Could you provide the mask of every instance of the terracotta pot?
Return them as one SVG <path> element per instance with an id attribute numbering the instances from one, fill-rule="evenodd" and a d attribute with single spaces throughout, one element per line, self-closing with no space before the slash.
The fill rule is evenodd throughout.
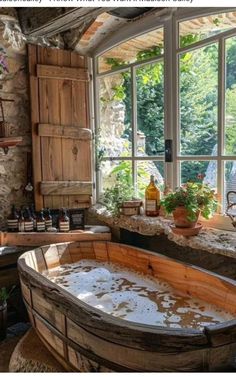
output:
<path id="1" fill-rule="evenodd" d="M 181 228 L 194 228 L 196 224 L 198 221 L 200 214 L 200 209 L 196 214 L 196 220 L 194 221 L 189 221 L 187 217 L 188 217 L 188 212 L 186 208 L 182 206 L 178 207 L 173 211 L 174 222 L 176 227 Z"/>
<path id="2" fill-rule="evenodd" d="M 0 302 L 0 341 L 5 339 L 6 338 L 7 326 L 7 303 L 5 300 L 4 302 Z"/>

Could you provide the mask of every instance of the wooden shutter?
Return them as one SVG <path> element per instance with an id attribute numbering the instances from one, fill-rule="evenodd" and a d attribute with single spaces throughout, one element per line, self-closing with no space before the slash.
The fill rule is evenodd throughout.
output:
<path id="1" fill-rule="evenodd" d="M 88 58 L 69 51 L 41 47 L 30 44 L 28 48 L 29 64 L 31 108 L 33 161 L 33 174 L 35 197 L 35 205 L 37 210 L 46 207 L 57 209 L 61 207 L 72 208 L 85 208 L 89 206 L 92 193 L 91 148 L 91 141 L 92 137 L 89 118 L 89 83 Z"/>

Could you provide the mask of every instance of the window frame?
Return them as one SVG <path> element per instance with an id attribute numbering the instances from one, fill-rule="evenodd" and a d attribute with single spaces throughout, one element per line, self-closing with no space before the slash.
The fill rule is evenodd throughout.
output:
<path id="1" fill-rule="evenodd" d="M 217 165 L 217 193 L 221 202 L 224 194 L 224 162 L 236 160 L 236 156 L 224 155 L 225 125 L 225 93 L 226 63 L 225 46 L 226 40 L 231 37 L 236 36 L 236 27 L 229 30 L 215 35 L 202 40 L 185 47 L 179 47 L 177 42 L 175 58 L 176 62 L 176 90 L 175 94 L 177 111 L 176 122 L 176 132 L 174 140 L 176 151 L 174 162 L 176 175 L 175 176 L 175 187 L 180 185 L 181 170 L 180 165 L 182 161 L 216 161 Z M 180 101 L 179 94 L 179 58 L 180 54 L 190 51 L 196 50 L 203 47 L 211 44 L 215 42 L 218 43 L 218 81 L 217 120 L 217 139 L 218 143 L 217 148 L 217 152 L 215 156 L 203 155 L 180 155 L 180 116 L 179 111 L 180 107 L 179 105 Z M 179 22 L 186 20 L 179 17 L 176 21 L 176 32 L 178 36 L 178 29 Z M 230 10 L 221 8 L 220 12 L 214 11 L 209 14 L 213 14 L 224 13 Z M 188 18 L 187 19 L 195 18 L 199 17 L 195 13 L 194 17 Z M 221 210 L 219 205 L 218 213 L 221 214 Z M 230 11 L 232 11 L 236 8 L 231 8 Z"/>
<path id="2" fill-rule="evenodd" d="M 180 185 L 181 174 L 180 167 L 181 161 L 217 161 L 217 188 L 219 197 L 223 198 L 224 180 L 224 161 L 236 161 L 236 156 L 224 155 L 225 91 L 225 79 L 226 75 L 225 58 L 225 44 L 228 37 L 236 36 L 236 27 L 194 43 L 184 47 L 179 47 L 179 22 L 196 18 L 203 16 L 235 11 L 236 8 L 230 7 L 225 8 L 170 8 L 164 10 L 158 14 L 151 15 L 125 27 L 120 33 L 112 36 L 103 43 L 98 46 L 93 55 L 93 63 L 95 110 L 95 133 L 99 127 L 99 104 L 98 81 L 100 77 L 130 69 L 131 73 L 132 107 L 132 126 L 133 136 L 132 157 L 108 158 L 104 158 L 104 160 L 128 160 L 132 161 L 133 181 L 135 185 L 136 177 L 135 161 L 144 160 L 153 161 L 164 161 L 164 171 L 165 171 L 164 178 L 170 187 L 174 188 Z M 217 119 L 218 148 L 216 156 L 179 155 L 180 142 L 179 89 L 179 57 L 182 53 L 195 50 L 213 43 L 218 42 L 218 100 Z M 163 58 L 164 68 L 164 139 L 173 139 L 173 162 L 169 163 L 164 160 L 164 156 L 159 156 L 137 157 L 134 152 L 136 143 L 136 138 L 137 124 L 136 120 L 137 110 L 135 100 L 135 70 L 140 66 L 159 61 Z M 113 47 L 131 38 L 134 38 L 142 34 L 147 33 L 163 26 L 164 38 L 164 54 L 154 58 L 141 62 L 132 63 L 107 72 L 98 73 L 98 56 Z M 228 217 L 225 222 L 219 208 L 218 220 L 211 224 L 217 227 L 218 222 L 222 228 L 226 222 L 226 228 L 228 228 Z M 97 173 L 96 183 L 96 191 L 97 199 L 99 196 L 99 177 Z"/>
<path id="3" fill-rule="evenodd" d="M 137 132 L 137 113 L 136 92 L 136 70 L 143 66 L 150 64 L 154 64 L 160 62 L 164 62 L 164 53 L 156 57 L 151 58 L 144 61 L 134 62 L 105 72 L 99 73 L 98 58 L 100 54 L 95 58 L 94 71 L 94 88 L 96 109 L 95 114 L 95 133 L 97 134 L 99 127 L 100 122 L 99 99 L 99 79 L 120 73 L 126 71 L 130 71 L 131 77 L 131 115 L 132 123 L 131 121 L 132 139 L 132 147 L 131 156 L 127 157 L 105 157 L 101 160 L 106 161 L 131 161 L 132 167 L 132 176 L 133 184 L 136 189 L 137 185 L 137 166 L 136 162 L 141 161 L 163 161 L 164 164 L 164 154 L 161 156 L 137 156 L 136 152 L 137 150 L 137 140 L 136 136 Z M 139 33 L 134 35 L 131 37 L 127 35 L 127 38 L 116 43 L 118 44 L 122 43 L 126 40 L 133 38 L 156 29 L 163 28 L 163 35 L 164 33 L 164 23 L 162 22 L 154 27 L 152 23 L 147 29 L 147 24 L 145 31 L 141 31 L 139 27 Z M 96 176 L 96 197 L 99 198 L 101 191 L 100 186 L 101 188 L 100 175 L 98 171 Z M 165 97 L 164 99 L 164 109 L 165 107 Z M 105 52 L 108 48 L 102 52 Z"/>

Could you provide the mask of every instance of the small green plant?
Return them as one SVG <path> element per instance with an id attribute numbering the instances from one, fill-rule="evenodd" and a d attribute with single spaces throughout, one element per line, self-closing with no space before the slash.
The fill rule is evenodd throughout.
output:
<path id="1" fill-rule="evenodd" d="M 181 206 L 186 208 L 188 213 L 188 217 L 187 217 L 189 221 L 195 221 L 197 218 L 197 214 L 200 209 L 201 214 L 204 218 L 209 219 L 213 215 L 217 208 L 217 204 L 216 196 L 214 190 L 209 187 L 210 186 L 201 182 L 187 182 L 187 183 L 178 188 L 173 192 L 169 193 L 161 202 L 161 204 L 165 209 L 168 214 L 172 213 L 176 208 Z"/>
<path id="2" fill-rule="evenodd" d="M 131 200 L 133 196 L 134 192 L 132 186 L 128 185 L 127 182 L 121 181 L 119 182 L 117 181 L 114 186 L 111 187 L 106 189 L 105 190 L 102 196 L 101 200 L 102 202 L 113 215 L 118 216 L 120 207 L 125 200 Z"/>
<path id="3" fill-rule="evenodd" d="M 132 180 L 132 174 L 131 165 L 129 161 L 121 161 L 118 165 L 114 167 L 112 171 L 110 172 L 109 176 L 115 178 L 115 185 L 106 188 L 101 197 L 100 200 L 114 216 L 118 216 L 120 207 L 122 205 L 123 201 L 132 199 L 134 196 L 134 190 Z"/>
<path id="4" fill-rule="evenodd" d="M 16 288 L 15 287 L 14 285 L 8 292 L 7 289 L 4 287 L 0 288 L 0 304 L 4 303 L 8 300 L 11 295 L 12 291 Z"/>

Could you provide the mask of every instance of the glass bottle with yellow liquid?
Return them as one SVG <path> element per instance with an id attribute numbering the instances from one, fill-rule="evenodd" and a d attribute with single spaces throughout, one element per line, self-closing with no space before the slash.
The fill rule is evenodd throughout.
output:
<path id="1" fill-rule="evenodd" d="M 160 204 L 160 198 L 161 194 L 159 189 L 158 188 L 155 184 L 154 177 L 152 174 L 150 177 L 150 182 L 145 191 L 145 212 L 146 216 L 153 216 L 151 217 L 159 216 Z"/>

